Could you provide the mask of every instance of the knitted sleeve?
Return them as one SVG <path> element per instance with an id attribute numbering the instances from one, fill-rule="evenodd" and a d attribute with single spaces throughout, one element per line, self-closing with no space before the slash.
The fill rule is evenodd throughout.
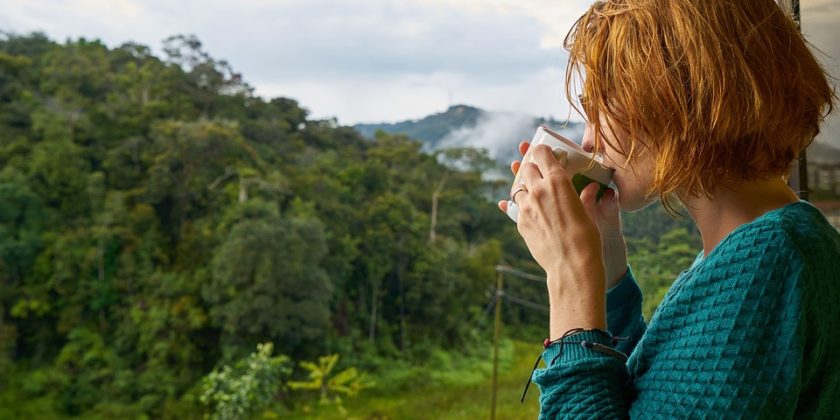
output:
<path id="1" fill-rule="evenodd" d="M 565 344 L 555 343 L 544 349 L 541 356 L 547 368 L 536 370 L 531 377 L 540 389 L 540 420 L 571 417 L 600 418 L 672 417 L 725 418 L 742 416 L 768 418 L 791 417 L 799 396 L 802 359 L 800 320 L 802 312 L 798 284 L 804 266 L 790 242 L 782 235 L 772 235 L 751 241 L 730 241 L 731 248 L 720 249 L 716 258 L 672 285 L 627 364 L 612 356 L 596 352 L 579 344 Z M 570 335 L 565 342 L 591 341 L 612 347 L 610 339 L 595 331 L 584 331 Z M 616 321 L 616 328 L 638 331 L 641 326 L 630 327 L 634 322 L 628 315 L 626 324 Z"/>
<path id="2" fill-rule="evenodd" d="M 628 264 L 626 273 L 618 283 L 607 291 L 606 296 L 607 323 L 608 331 L 615 336 L 628 337 L 627 341 L 622 339 L 615 347 L 617 351 L 630 355 L 646 329 L 646 325 L 641 313 L 642 305 L 642 293 L 635 279 L 631 269 Z"/>

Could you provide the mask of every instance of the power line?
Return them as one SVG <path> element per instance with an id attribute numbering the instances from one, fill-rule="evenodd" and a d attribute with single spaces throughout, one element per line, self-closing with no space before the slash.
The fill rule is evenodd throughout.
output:
<path id="1" fill-rule="evenodd" d="M 506 265 L 496 265 L 495 269 L 496 273 L 496 288 L 493 295 L 492 303 L 495 313 L 493 347 L 493 366 L 490 420 L 496 420 L 496 414 L 497 391 L 498 373 L 498 349 L 501 336 L 501 330 L 502 324 L 501 317 L 502 297 L 512 303 L 547 312 L 549 309 L 544 305 L 514 296 L 508 295 L 504 292 L 504 274 L 506 273 L 515 277 L 545 284 L 546 280 L 545 278 L 518 270 Z M 489 311 L 490 306 L 489 304 L 485 312 Z"/>
<path id="2" fill-rule="evenodd" d="M 513 296 L 508 294 L 504 294 L 503 297 L 513 303 L 547 312 L 549 312 L 549 307 L 541 304 L 524 299 Z"/>
<path id="3" fill-rule="evenodd" d="M 501 265 L 497 265 L 495 269 L 498 272 L 502 272 L 506 273 L 511 274 L 517 277 L 545 284 L 546 278 L 515 269 L 509 266 Z"/>
<path id="4" fill-rule="evenodd" d="M 483 313 L 476 323 L 473 327 L 473 331 L 478 331 L 484 324 L 490 311 L 495 307 L 496 302 L 497 298 L 496 295 L 496 291 L 494 290 L 493 294 L 490 299 Z"/>
<path id="5" fill-rule="evenodd" d="M 494 289 L 494 291 L 493 296 L 486 307 L 481 318 L 482 322 L 486 317 L 490 310 L 494 305 L 496 301 L 495 296 L 496 293 Z"/>

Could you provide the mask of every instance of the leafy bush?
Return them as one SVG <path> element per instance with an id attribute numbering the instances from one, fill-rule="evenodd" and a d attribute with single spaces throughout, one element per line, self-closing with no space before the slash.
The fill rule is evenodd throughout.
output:
<path id="1" fill-rule="evenodd" d="M 268 407 L 272 402 L 277 391 L 284 386 L 284 380 L 291 372 L 290 360 L 286 355 L 271 356 L 273 349 L 273 343 L 257 344 L 257 351 L 246 358 L 237 362 L 233 367 L 226 365 L 219 369 L 215 369 L 203 379 L 203 386 L 204 390 L 200 398 L 201 402 L 211 407 L 212 413 L 206 417 L 214 419 L 236 419 L 249 418 Z"/>
<path id="2" fill-rule="evenodd" d="M 331 374 L 339 359 L 339 354 L 333 354 L 320 357 L 317 364 L 312 362 L 300 362 L 300 366 L 309 371 L 309 381 L 289 381 L 288 386 L 294 390 L 313 390 L 319 392 L 319 403 L 324 404 L 335 403 L 342 414 L 347 414 L 342 405 L 340 395 L 355 396 L 363 389 L 374 386 L 373 381 L 369 380 L 366 374 L 353 367 L 344 370 L 336 374 Z"/>

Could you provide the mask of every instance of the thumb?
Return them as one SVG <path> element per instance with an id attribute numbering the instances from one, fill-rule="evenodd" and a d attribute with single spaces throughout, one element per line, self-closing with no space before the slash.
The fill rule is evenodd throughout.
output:
<path id="1" fill-rule="evenodd" d="M 587 185 L 581 191 L 580 197 L 584 210 L 593 222 L 599 222 L 599 218 L 596 200 L 597 198 L 597 193 L 600 187 L 597 182 L 592 182 Z"/>
<path id="2" fill-rule="evenodd" d="M 603 194 L 601 199 L 597 204 L 597 210 L 599 225 L 604 229 L 603 233 L 609 236 L 612 235 L 620 235 L 621 226 L 620 225 L 620 209 L 617 192 L 614 188 L 608 188 Z"/>

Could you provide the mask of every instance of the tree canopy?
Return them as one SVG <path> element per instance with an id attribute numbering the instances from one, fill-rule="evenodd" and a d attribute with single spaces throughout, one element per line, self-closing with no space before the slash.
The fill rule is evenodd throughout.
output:
<path id="1" fill-rule="evenodd" d="M 341 354 L 340 366 L 374 370 L 388 357 L 422 361 L 431 347 L 458 349 L 473 344 L 494 284 L 494 266 L 501 262 L 539 273 L 516 229 L 491 199 L 510 182 L 485 180 L 481 174 L 494 164 L 482 149 L 455 149 L 440 153 L 423 153 L 419 141 L 380 132 L 371 141 L 332 120 L 316 120 L 292 98 L 259 98 L 228 62 L 213 58 L 193 35 L 167 38 L 163 58 L 132 42 L 111 49 L 97 40 L 77 39 L 60 44 L 37 32 L 29 35 L 4 34 L 0 40 L 0 379 L 0 389 L 21 385 L 26 397 L 50 396 L 59 413 L 139 414 L 176 417 L 181 405 L 195 406 L 202 378 L 219 366 L 247 358 L 259 343 L 271 343 L 277 352 L 295 361 L 314 360 L 326 354 Z M 666 234 L 661 226 L 647 223 L 657 233 L 636 245 L 647 252 L 666 245 L 667 267 L 685 263 L 691 235 Z M 543 330 L 547 324 L 544 313 L 516 307 L 505 314 L 508 323 Z M 511 284 L 511 293 L 545 303 L 544 286 Z M 664 288 L 669 271 L 657 271 L 656 285 Z M 307 372 L 297 370 L 292 376 L 305 379 Z"/>

